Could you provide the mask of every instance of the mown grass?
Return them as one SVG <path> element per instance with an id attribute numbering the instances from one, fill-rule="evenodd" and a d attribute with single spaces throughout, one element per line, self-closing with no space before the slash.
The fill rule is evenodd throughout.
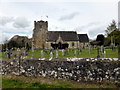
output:
<path id="1" fill-rule="evenodd" d="M 78 49 L 75 49 L 77 54 L 75 55 L 77 56 L 74 56 L 74 51 L 71 50 L 73 49 L 70 49 L 67 56 L 62 56 L 62 51 L 60 50 L 58 51 L 59 55 L 58 57 L 61 58 L 71 58 L 75 57 L 79 58 L 97 58 L 97 49 L 95 48 L 93 48 L 91 53 L 90 54 L 89 49 L 82 49 L 82 51 L 78 56 Z M 105 49 L 106 53 L 106 58 L 118 58 L 118 51 L 117 50 L 113 51 L 112 49 Z M 41 50 L 43 49 L 39 49 L 37 51 L 36 49 L 33 53 L 31 50 L 28 52 L 28 57 L 41 57 Z M 0 52 L 0 58 L 7 59 L 7 55 L 5 55 L 5 52 Z M 48 53 L 47 55 L 45 52 L 44 57 L 45 57 L 49 58 L 50 56 L 49 52 L 50 54 L 50 49 L 46 49 Z M 101 58 L 103 58 L 102 53 L 101 51 L 100 54 Z M 56 57 L 56 54 L 54 54 L 53 57 Z M 56 53 L 55 49 L 54 52 L 55 53 Z M 12 57 L 13 59 L 13 56 Z"/>
<path id="2" fill-rule="evenodd" d="M 79 82 L 79 83 L 77 82 L 69 81 L 61 79 L 60 80 L 58 79 L 48 78 L 38 77 L 34 78 L 36 77 L 32 77 L 16 76 L 10 76 L 6 75 L 8 76 L 3 76 L 2 79 L 2 88 L 115 88 L 117 87 L 113 84 L 104 84 L 106 83 L 101 84 L 89 83 L 85 83 Z"/>
<path id="3" fill-rule="evenodd" d="M 16 79 L 4 78 L 6 77 L 2 78 L 2 88 L 68 88 L 64 86 L 53 85 L 47 84 L 40 84 L 42 83 L 38 82 L 33 81 L 35 82 L 30 82 L 30 83 L 23 80 Z"/>

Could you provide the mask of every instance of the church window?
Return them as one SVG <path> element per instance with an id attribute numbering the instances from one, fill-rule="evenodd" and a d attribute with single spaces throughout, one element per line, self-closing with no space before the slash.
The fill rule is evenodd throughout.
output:
<path id="1" fill-rule="evenodd" d="M 72 46 L 74 46 L 74 42 L 72 42 Z"/>

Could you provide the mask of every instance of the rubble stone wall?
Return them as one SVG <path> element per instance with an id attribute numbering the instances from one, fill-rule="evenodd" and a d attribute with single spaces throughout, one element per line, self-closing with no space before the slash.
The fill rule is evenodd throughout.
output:
<path id="1" fill-rule="evenodd" d="M 19 75 L 32 76 L 38 76 L 49 77 L 61 79 L 66 79 L 68 80 L 79 81 L 77 82 L 82 81 L 102 81 L 104 80 L 117 81 L 119 80 L 120 82 L 120 61 L 102 60 L 90 60 L 82 59 L 84 60 L 76 61 L 57 61 L 39 60 L 16 60 L 8 61 L 10 60 L 4 61 L 3 59 L 2 64 L 2 69 L 1 73 L 6 75 L 7 74 Z"/>

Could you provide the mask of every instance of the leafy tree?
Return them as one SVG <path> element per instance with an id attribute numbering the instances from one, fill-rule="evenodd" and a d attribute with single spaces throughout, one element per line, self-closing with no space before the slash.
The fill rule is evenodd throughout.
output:
<path id="1" fill-rule="evenodd" d="M 116 23 L 114 19 L 111 24 L 107 27 L 107 31 L 106 29 L 105 31 L 107 35 L 107 37 L 105 39 L 105 45 L 115 44 L 116 45 L 120 44 L 120 32 L 116 25 Z"/>
<path id="2" fill-rule="evenodd" d="M 8 49 L 10 49 L 14 47 L 17 47 L 18 49 L 19 46 L 17 42 L 11 40 L 11 41 L 8 42 Z"/>
<path id="3" fill-rule="evenodd" d="M 109 26 L 108 24 L 107 30 L 105 30 L 107 36 L 112 32 L 115 30 L 118 31 L 118 30 L 115 20 L 113 20 L 112 23 L 111 22 Z"/>
<path id="4" fill-rule="evenodd" d="M 98 42 L 97 45 L 101 45 L 99 46 L 104 45 L 104 35 L 100 34 L 97 36 L 96 42 L 97 41 Z"/>
<path id="5" fill-rule="evenodd" d="M 116 45 L 120 44 L 120 31 L 116 31 L 116 30 L 112 32 L 108 35 L 108 37 L 112 36 L 113 40 L 113 43 Z"/>

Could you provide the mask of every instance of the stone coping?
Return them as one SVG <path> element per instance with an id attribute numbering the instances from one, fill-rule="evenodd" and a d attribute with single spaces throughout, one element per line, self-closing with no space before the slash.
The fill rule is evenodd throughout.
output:
<path id="1" fill-rule="evenodd" d="M 91 62 L 98 61 L 109 61 L 107 62 L 112 61 L 120 61 L 120 59 L 118 58 L 25 58 L 23 59 L 19 59 L 21 60 L 39 60 L 43 61 L 41 60 L 46 61 L 74 61 L 72 62 L 77 61 L 93 61 Z M 0 59 L 3 61 L 9 61 L 18 60 L 18 59 Z"/>

